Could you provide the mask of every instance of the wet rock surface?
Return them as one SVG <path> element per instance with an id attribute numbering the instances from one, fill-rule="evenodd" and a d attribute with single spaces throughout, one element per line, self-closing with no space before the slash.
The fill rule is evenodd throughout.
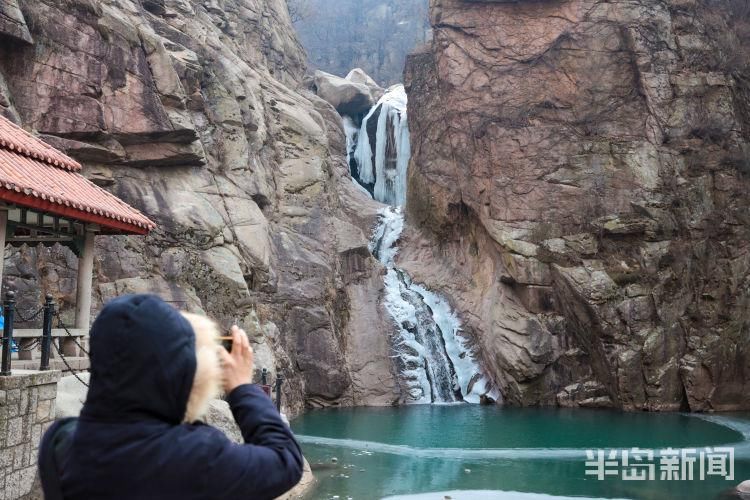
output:
<path id="1" fill-rule="evenodd" d="M 207 312 L 227 328 L 235 322 L 247 329 L 256 352 L 256 365 L 284 375 L 284 404 L 292 416 L 305 405 L 386 404 L 396 398 L 386 343 L 378 341 L 381 314 L 376 303 L 362 299 L 378 294 L 380 266 L 366 251 L 367 239 L 378 208 L 353 185 L 348 173 L 340 118 L 330 105 L 301 87 L 305 56 L 298 43 L 283 0 L 161 1 L 23 0 L 11 0 L 0 11 L 28 28 L 31 39 L 0 46 L 0 112 L 85 163 L 83 174 L 137 208 L 159 225 L 149 237 L 99 237 L 95 263 L 94 308 L 122 293 L 154 292 L 184 309 Z M 66 248 L 14 248 L 6 256 L 4 288 L 19 290 L 19 310 L 35 310 L 45 293 L 52 293 L 62 308 L 63 319 L 72 324 L 77 260 Z"/>
<path id="2" fill-rule="evenodd" d="M 451 296 L 483 357 L 484 366 L 502 386 L 506 403 L 701 411 L 747 409 L 750 360 L 747 341 L 750 297 L 750 180 L 747 167 L 749 90 L 746 83 L 749 18 L 731 2 L 677 1 L 466 2 L 457 0 L 432 0 L 433 43 L 409 58 L 406 74 L 412 147 L 406 229 L 398 263 L 416 279 Z"/>

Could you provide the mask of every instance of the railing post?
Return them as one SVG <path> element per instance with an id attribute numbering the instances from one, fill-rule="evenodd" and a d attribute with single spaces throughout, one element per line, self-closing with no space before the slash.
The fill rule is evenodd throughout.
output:
<path id="1" fill-rule="evenodd" d="M 11 375 L 11 354 L 15 301 L 15 293 L 12 291 L 7 291 L 3 307 L 4 319 L 4 326 L 2 344 L 2 365 L 0 371 L 0 375 L 4 376 Z"/>
<path id="2" fill-rule="evenodd" d="M 261 372 L 261 385 L 260 383 L 261 388 L 266 394 L 270 399 L 271 395 L 271 387 L 268 383 L 267 378 L 268 380 L 268 370 L 264 367 Z"/>
<path id="3" fill-rule="evenodd" d="M 43 322 L 43 328 L 41 346 L 41 357 L 40 370 L 43 371 L 49 370 L 49 362 L 52 337 L 52 320 L 55 310 L 55 305 L 53 301 L 53 297 L 49 294 L 47 294 L 45 300 Z"/>
<path id="4" fill-rule="evenodd" d="M 277 373 L 276 382 L 275 393 L 276 391 L 276 406 L 278 411 L 280 412 L 281 408 L 281 386 L 284 379 L 281 373 Z"/>

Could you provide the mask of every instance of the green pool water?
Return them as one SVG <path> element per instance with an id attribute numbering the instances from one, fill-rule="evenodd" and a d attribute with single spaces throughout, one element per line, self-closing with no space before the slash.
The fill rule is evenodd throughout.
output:
<path id="1" fill-rule="evenodd" d="M 311 411 L 295 420 L 292 425 L 319 482 L 310 499 L 375 499 L 391 496 L 450 491 L 451 498 L 522 498 L 521 493 L 580 497 L 650 499 L 701 499 L 722 498 L 733 486 L 750 477 L 750 448 L 746 442 L 750 432 L 750 417 L 746 415 L 703 417 L 679 414 L 629 413 L 594 410 L 532 409 L 491 407 L 460 404 L 444 406 L 422 405 L 388 408 L 360 408 Z M 734 481 L 713 475 L 699 481 L 699 462 L 693 465 L 696 477 L 693 481 L 668 481 L 660 479 L 659 450 L 670 447 L 676 449 L 696 449 L 695 457 L 701 449 L 728 445 L 735 449 Z M 656 481 L 623 481 L 621 477 L 609 477 L 603 481 L 585 474 L 586 449 L 630 449 L 634 447 L 656 450 L 655 465 Z M 443 499 L 443 493 L 425 497 Z"/>

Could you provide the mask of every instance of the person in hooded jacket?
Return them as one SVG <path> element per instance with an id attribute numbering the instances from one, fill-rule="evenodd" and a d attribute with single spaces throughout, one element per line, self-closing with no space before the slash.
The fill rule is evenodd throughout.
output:
<path id="1" fill-rule="evenodd" d="M 283 494 L 299 482 L 302 474 L 303 458 L 299 446 L 269 398 L 257 385 L 251 385 L 253 353 L 245 333 L 233 326 L 231 353 L 217 344 L 218 328 L 209 318 L 180 312 L 154 295 L 132 295 L 117 298 L 106 305 L 93 324 L 90 333 L 90 388 L 79 418 L 58 421 L 44 434 L 39 453 L 40 476 L 46 500 L 117 499 L 271 499 Z M 244 444 L 233 443 L 221 431 L 199 422 L 222 384 L 230 407 L 244 439 Z"/>

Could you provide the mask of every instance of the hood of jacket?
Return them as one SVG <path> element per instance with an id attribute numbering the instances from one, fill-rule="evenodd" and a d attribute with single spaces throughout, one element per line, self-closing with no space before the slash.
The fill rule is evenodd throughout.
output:
<path id="1" fill-rule="evenodd" d="M 195 332 L 189 320 L 177 310 L 155 295 L 127 295 L 109 302 L 97 317 L 90 330 L 90 350 L 91 376 L 87 398 L 81 413 L 81 419 L 120 422 L 153 419 L 175 424 L 181 423 L 185 417 L 197 366 Z"/>

